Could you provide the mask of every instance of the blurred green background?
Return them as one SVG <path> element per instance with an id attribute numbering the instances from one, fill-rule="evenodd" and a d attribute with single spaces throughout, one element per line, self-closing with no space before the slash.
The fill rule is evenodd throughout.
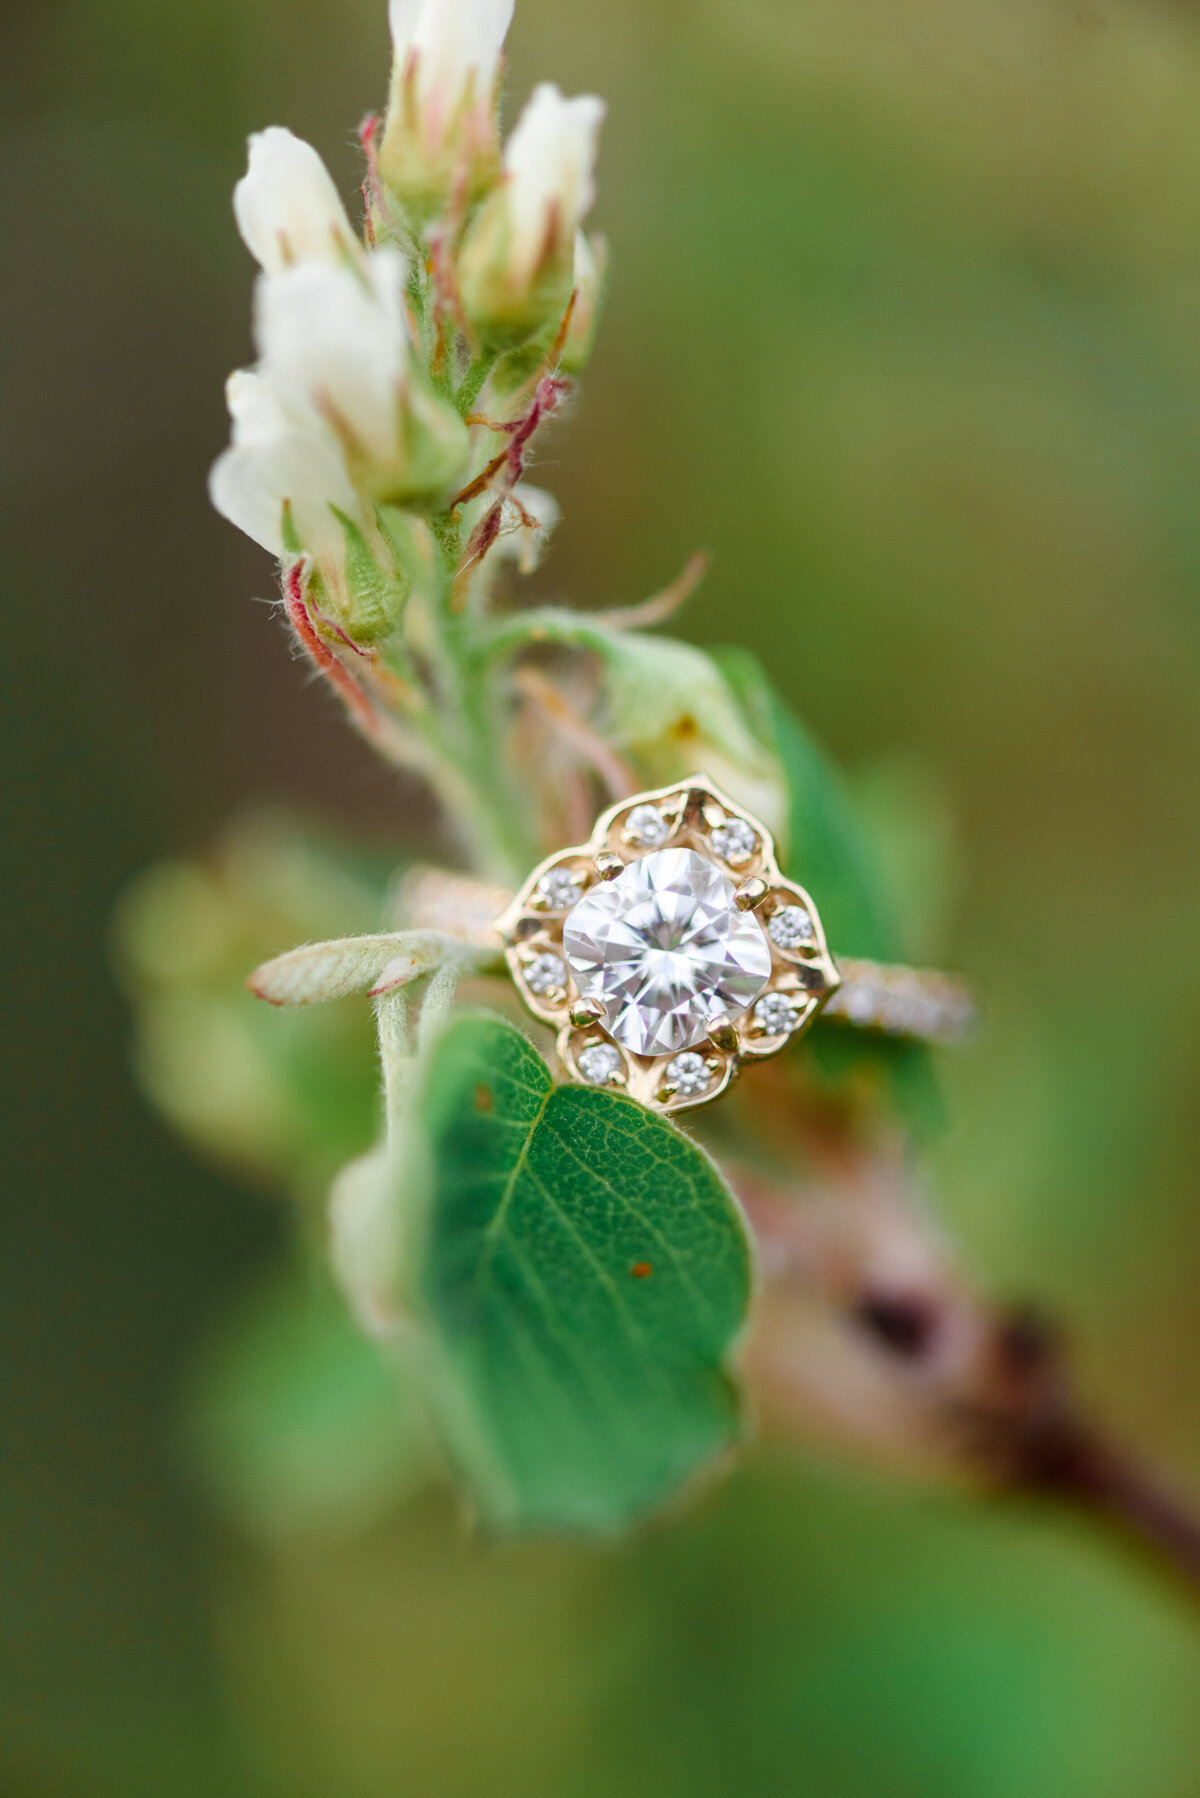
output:
<path id="1" fill-rule="evenodd" d="M 128 1022 L 107 966 L 114 899 L 142 865 L 201 843 L 246 802 L 292 802 L 388 845 L 424 818 L 423 801 L 372 764 L 293 661 L 268 607 L 272 570 L 206 507 L 204 472 L 224 440 L 222 377 L 247 357 L 250 272 L 228 209 L 248 130 L 284 122 L 316 143 L 352 193 L 355 121 L 384 98 L 387 48 L 384 0 L 5 0 L 0 26 L 0 499 L 5 607 L 7 1150 L 0 1290 L 0 1793 L 5 1798 L 291 1798 L 704 1798 L 1189 1798 L 1200 1792 L 1200 1616 L 1156 1573 L 1072 1521 L 907 1488 L 780 1452 L 758 1455 L 689 1514 L 622 1549 L 475 1545 L 440 1500 L 417 1500 L 359 1538 L 256 1544 L 220 1520 L 188 1476 L 178 1442 L 181 1396 L 214 1325 L 282 1254 L 284 1208 L 200 1167 L 147 1111 L 128 1074 Z M 739 638 L 760 654 L 884 823 L 917 806 L 944 897 L 916 921 L 914 948 L 980 972 L 990 996 L 988 1034 L 945 1068 L 953 1123 L 937 1154 L 942 1216 L 985 1278 L 1061 1312 L 1075 1336 L 1083 1384 L 1105 1416 L 1200 1495 L 1197 914 L 1200 712 L 1200 11 L 1164 0 L 670 0 L 518 0 L 509 91 L 549 78 L 610 100 L 597 219 L 613 240 L 613 297 L 581 401 L 538 471 L 566 509 L 543 588 L 588 604 L 640 598 L 704 544 L 716 564 L 686 623 L 700 643 Z"/>

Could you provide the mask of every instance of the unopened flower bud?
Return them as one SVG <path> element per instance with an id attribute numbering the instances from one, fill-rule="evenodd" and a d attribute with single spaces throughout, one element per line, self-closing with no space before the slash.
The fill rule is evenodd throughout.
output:
<path id="1" fill-rule="evenodd" d="M 354 641 L 369 643 L 387 634 L 399 618 L 406 594 L 388 549 L 352 485 L 343 454 L 332 434 L 293 412 L 263 374 L 240 370 L 229 379 L 227 397 L 232 424 L 232 443 L 215 465 L 210 476 L 210 494 L 215 508 L 282 562 L 302 552 L 310 557 L 322 605 Z"/>
<path id="2" fill-rule="evenodd" d="M 390 21 L 394 47 L 394 64 L 388 111 L 378 156 L 382 178 L 420 223 L 441 210 L 457 191 L 469 199 L 481 195 L 499 174 L 499 144 L 496 117 L 496 93 L 501 52 L 513 11 L 513 0 L 390 0 Z"/>
<path id="3" fill-rule="evenodd" d="M 288 552 L 288 536 L 324 567 L 340 562 L 345 541 L 337 513 L 366 522 L 339 447 L 329 433 L 312 429 L 310 421 L 293 413 L 266 377 L 254 371 L 239 371 L 230 377 L 226 392 L 232 427 L 232 443 L 215 464 L 210 477 L 210 495 L 217 510 L 281 561 Z"/>
<path id="4" fill-rule="evenodd" d="M 260 279 L 257 302 L 257 330 L 264 373 L 297 411 L 330 430 L 340 444 L 355 486 L 376 501 L 402 505 L 416 505 L 441 495 L 464 467 L 469 447 L 469 433 L 456 412 L 429 389 L 410 359 L 402 300 L 403 260 L 390 248 L 365 257 L 360 267 L 306 263 Z"/>
<path id="5" fill-rule="evenodd" d="M 535 90 L 505 149 L 503 182 L 484 206 L 467 239 L 459 269 L 460 288 L 467 313 L 484 341 L 498 348 L 515 347 L 536 334 L 568 302 L 573 285 L 577 230 L 594 199 L 594 165 L 605 104 L 593 95 L 566 99 L 555 85 L 545 83 Z"/>
<path id="6" fill-rule="evenodd" d="M 248 171 L 234 190 L 234 211 L 242 239 L 265 271 L 274 273 L 310 259 L 342 263 L 362 252 L 329 172 L 315 149 L 283 127 L 274 127 L 250 137 Z"/>
<path id="7" fill-rule="evenodd" d="M 576 233 L 574 264 L 574 304 L 560 359 L 560 367 L 565 374 L 579 374 L 589 359 L 593 348 L 603 297 L 607 264 L 607 242 L 602 236 L 588 237 L 582 230 Z"/>
<path id="8" fill-rule="evenodd" d="M 723 789 L 777 832 L 787 819 L 787 790 L 779 757 L 751 732 L 725 676 L 709 655 L 694 646 L 668 638 L 613 631 L 606 660 L 607 733 L 651 784 L 661 784 L 705 772 Z"/>

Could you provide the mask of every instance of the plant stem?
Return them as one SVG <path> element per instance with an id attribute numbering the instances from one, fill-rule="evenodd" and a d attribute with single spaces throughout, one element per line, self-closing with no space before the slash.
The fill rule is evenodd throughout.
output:
<path id="1" fill-rule="evenodd" d="M 1055 1498 L 1116 1529 L 1143 1550 L 1147 1550 L 1187 1587 L 1192 1598 L 1200 1600 L 1200 1518 L 1131 1455 L 1121 1450 L 1066 1411 L 1047 1420 L 1027 1437 L 1012 1482 L 1012 1489 Z"/>
<path id="2" fill-rule="evenodd" d="M 452 611 L 451 597 L 462 554 L 462 525 L 449 511 L 430 520 L 439 561 L 432 604 L 429 609 L 431 670 L 436 688 L 427 734 L 444 774 L 434 782 L 474 868 L 483 875 L 515 885 L 537 858 L 537 845 L 524 798 L 514 788 L 507 772 L 499 716 L 477 648 L 478 623 L 468 614 Z"/>

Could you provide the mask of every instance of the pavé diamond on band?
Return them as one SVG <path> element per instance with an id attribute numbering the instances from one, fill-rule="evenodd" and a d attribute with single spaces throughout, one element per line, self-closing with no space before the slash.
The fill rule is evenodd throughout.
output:
<path id="1" fill-rule="evenodd" d="M 410 876 L 401 899 L 407 922 L 441 929 L 484 947 L 502 948 L 517 990 L 533 1016 L 557 1030 L 558 1054 L 569 1077 L 585 1084 L 623 1089 L 654 1110 L 673 1111 L 715 1100 L 745 1062 L 776 1055 L 801 1035 L 818 1014 L 893 1035 L 947 1043 L 961 1038 L 974 1023 L 975 1007 L 966 986 L 946 975 L 831 956 L 815 901 L 779 870 L 770 833 L 701 775 L 681 784 L 626 799 L 602 814 L 588 843 L 555 853 L 534 870 L 516 897 L 431 868 Z"/>

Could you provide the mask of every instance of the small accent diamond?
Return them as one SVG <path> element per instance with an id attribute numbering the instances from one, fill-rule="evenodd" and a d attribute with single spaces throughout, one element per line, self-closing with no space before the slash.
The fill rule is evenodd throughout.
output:
<path id="1" fill-rule="evenodd" d="M 583 888 L 583 878 L 577 870 L 565 867 L 558 867 L 550 870 L 538 880 L 534 895 L 534 904 L 541 910 L 564 911 L 571 909 L 581 899 Z"/>
<path id="2" fill-rule="evenodd" d="M 670 833 L 667 821 L 657 807 L 649 804 L 641 804 L 633 808 L 626 821 L 625 832 L 631 841 L 642 847 L 654 848 L 662 844 Z"/>
<path id="3" fill-rule="evenodd" d="M 694 1096 L 705 1091 L 711 1083 L 712 1075 L 703 1056 L 693 1052 L 686 1052 L 672 1059 L 667 1068 L 667 1078 L 681 1095 Z"/>
<path id="4" fill-rule="evenodd" d="M 621 1055 L 615 1047 L 607 1044 L 595 1044 L 584 1049 L 577 1057 L 577 1066 L 580 1074 L 587 1083 L 599 1086 L 607 1084 L 622 1071 L 623 1064 Z"/>
<path id="5" fill-rule="evenodd" d="M 546 995 L 565 990 L 566 982 L 566 970 L 563 962 L 558 956 L 550 953 L 542 953 L 531 958 L 524 968 L 525 978 L 530 991 L 538 995 Z"/>
<path id="6" fill-rule="evenodd" d="M 799 1013 L 793 1001 L 782 993 L 769 993 L 755 1005 L 753 1016 L 755 1025 L 765 1036 L 789 1035 L 798 1025 Z"/>
<path id="7" fill-rule="evenodd" d="M 768 931 L 773 941 L 786 951 L 794 950 L 814 939 L 814 927 L 812 917 L 806 909 L 797 905 L 787 905 L 776 911 L 769 920 Z"/>
<path id="8" fill-rule="evenodd" d="M 711 832 L 711 841 L 714 851 L 731 866 L 742 866 L 751 859 L 757 847 L 758 839 L 753 830 L 741 819 L 731 818 Z"/>

